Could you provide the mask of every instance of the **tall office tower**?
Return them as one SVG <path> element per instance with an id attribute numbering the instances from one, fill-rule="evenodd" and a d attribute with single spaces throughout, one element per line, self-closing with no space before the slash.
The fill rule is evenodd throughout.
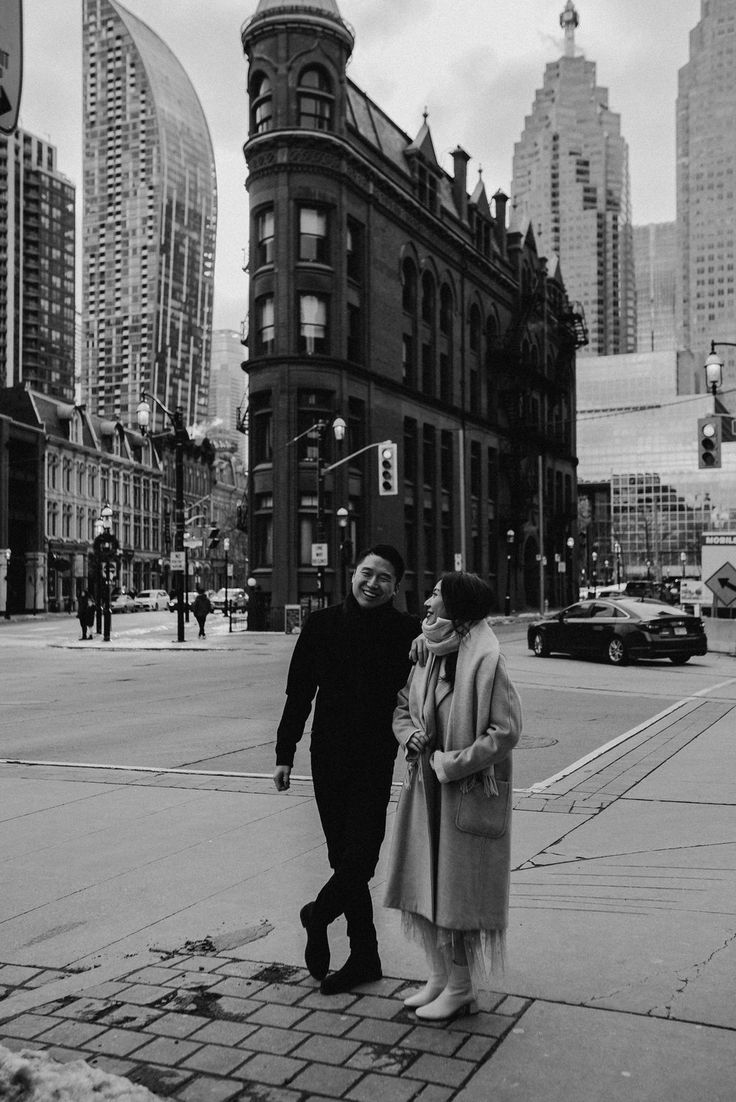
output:
<path id="1" fill-rule="evenodd" d="M 680 343 L 703 363 L 712 340 L 736 342 L 736 288 L 734 282 L 736 258 L 736 209 L 734 197 L 736 189 L 736 80 L 734 76 L 734 52 L 736 48 L 736 6 L 732 0 L 701 0 L 701 19 L 690 35 L 689 61 L 680 69 L 677 104 L 677 216 L 679 236 L 679 275 L 678 304 L 681 311 Z M 733 349 L 718 350 L 725 360 L 724 387 L 736 386 L 736 357 Z"/>
<path id="2" fill-rule="evenodd" d="M 673 350 L 677 348 L 676 318 L 677 248 L 676 222 L 668 222 L 634 226 L 633 233 L 636 286 L 637 350 L 643 353 Z"/>
<path id="3" fill-rule="evenodd" d="M 513 175 L 514 222 L 519 226 L 530 220 L 541 255 L 558 255 L 567 293 L 584 305 L 592 353 L 600 355 L 635 351 L 636 341 L 636 311 L 627 142 L 621 137 L 620 116 L 608 108 L 608 90 L 596 84 L 596 65 L 575 52 L 575 32 L 579 19 L 572 0 L 568 0 L 559 21 L 565 32 L 565 55 L 546 67 L 543 87 L 538 89 L 520 141 L 514 146 Z"/>
<path id="4" fill-rule="evenodd" d="M 207 433 L 210 442 L 219 450 L 228 450 L 238 455 L 245 465 L 247 461 L 247 439 L 243 432 L 243 423 L 247 408 L 248 380 L 242 369 L 245 351 L 241 342 L 241 332 L 220 329 L 213 331 Z"/>
<path id="5" fill-rule="evenodd" d="M 182 405 L 187 423 L 202 422 L 207 415 L 216 219 L 215 165 L 208 128 L 199 100 L 183 68 L 159 36 L 114 0 L 84 0 L 83 19 L 84 61 L 84 148 L 83 297 L 85 316 L 83 391 L 94 410 L 132 425 L 142 389 L 147 388 L 170 409 Z M 161 411 L 152 410 L 154 428 L 163 428 Z"/>
<path id="6" fill-rule="evenodd" d="M 75 187 L 56 167 L 56 147 L 20 129 L 11 135 L 0 135 L 0 330 L 0 387 L 26 382 L 44 394 L 69 400 L 74 399 L 75 347 Z"/>

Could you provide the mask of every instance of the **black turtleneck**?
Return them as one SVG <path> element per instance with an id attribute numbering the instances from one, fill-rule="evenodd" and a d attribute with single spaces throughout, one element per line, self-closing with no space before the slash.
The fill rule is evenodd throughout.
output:
<path id="1" fill-rule="evenodd" d="M 363 609 L 350 592 L 344 603 L 313 612 L 306 620 L 293 654 L 286 687 L 287 700 L 277 733 L 276 764 L 291 765 L 316 693 L 311 744 L 312 754 L 330 753 L 348 745 L 351 754 L 395 756 L 397 744 L 392 733 L 391 722 L 398 692 L 406 682 L 411 667 L 409 652 L 412 640 L 421 632 L 419 618 L 396 609 L 391 602 L 377 608 Z"/>

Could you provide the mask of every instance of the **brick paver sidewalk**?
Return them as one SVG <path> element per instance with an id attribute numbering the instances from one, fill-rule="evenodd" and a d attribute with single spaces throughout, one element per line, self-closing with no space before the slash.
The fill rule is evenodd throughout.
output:
<path id="1" fill-rule="evenodd" d="M 423 1026 L 401 1003 L 413 983 L 390 977 L 341 996 L 324 997 L 305 969 L 244 960 L 221 954 L 197 951 L 178 955 L 52 1002 L 43 1002 L 43 987 L 69 974 L 63 971 L 0 964 L 0 1041 L 8 1048 L 41 1048 L 61 1061 L 82 1058 L 90 1064 L 142 1084 L 155 1093 L 187 1102 L 224 1102 L 257 1099 L 261 1102 L 315 1102 L 319 1099 L 349 1099 L 358 1102 L 450 1102 L 513 1027 L 529 1002 L 502 993 L 491 997 L 490 1009 L 445 1025 Z M 39 1000 L 33 1009 L 3 1021 L 3 1003 L 8 997 L 35 989 Z"/>

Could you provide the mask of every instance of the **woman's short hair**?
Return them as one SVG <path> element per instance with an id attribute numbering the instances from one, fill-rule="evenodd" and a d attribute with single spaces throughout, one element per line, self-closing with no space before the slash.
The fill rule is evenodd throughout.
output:
<path id="1" fill-rule="evenodd" d="M 440 581 L 441 594 L 447 617 L 457 626 L 485 619 L 490 613 L 493 603 L 493 591 L 490 585 L 475 573 L 455 571 L 443 574 Z"/>

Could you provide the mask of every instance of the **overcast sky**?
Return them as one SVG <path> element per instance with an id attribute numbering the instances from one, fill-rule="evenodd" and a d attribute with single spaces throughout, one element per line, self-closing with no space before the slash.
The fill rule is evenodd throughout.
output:
<path id="1" fill-rule="evenodd" d="M 449 151 L 460 143 L 470 155 L 469 190 L 474 187 L 479 164 L 490 196 L 498 187 L 510 191 L 512 156 L 547 63 L 561 56 L 564 42 L 558 20 L 565 0 L 338 0 L 342 16 L 354 27 L 356 40 L 348 75 L 412 138 L 419 129 L 425 105 L 437 153 L 444 168 L 453 169 Z M 700 19 L 700 0 L 578 0 L 577 48 L 596 64 L 598 83 L 609 89 L 609 107 L 622 116 L 622 132 L 629 144 L 634 223 L 666 221 L 675 217 L 675 107 L 678 69 L 688 60 L 688 34 Z M 258 0 L 127 0 L 125 5 L 163 38 L 190 76 L 208 120 L 216 156 L 219 208 L 214 321 L 217 328 L 238 327 L 247 310 L 247 282 L 240 265 L 247 240 L 247 206 L 242 145 L 247 135 L 246 68 L 239 37 L 240 26 L 256 9 Z M 77 184 L 79 209 L 82 203 L 81 0 L 24 0 L 24 75 L 20 125 L 57 146 L 59 168 Z"/>

